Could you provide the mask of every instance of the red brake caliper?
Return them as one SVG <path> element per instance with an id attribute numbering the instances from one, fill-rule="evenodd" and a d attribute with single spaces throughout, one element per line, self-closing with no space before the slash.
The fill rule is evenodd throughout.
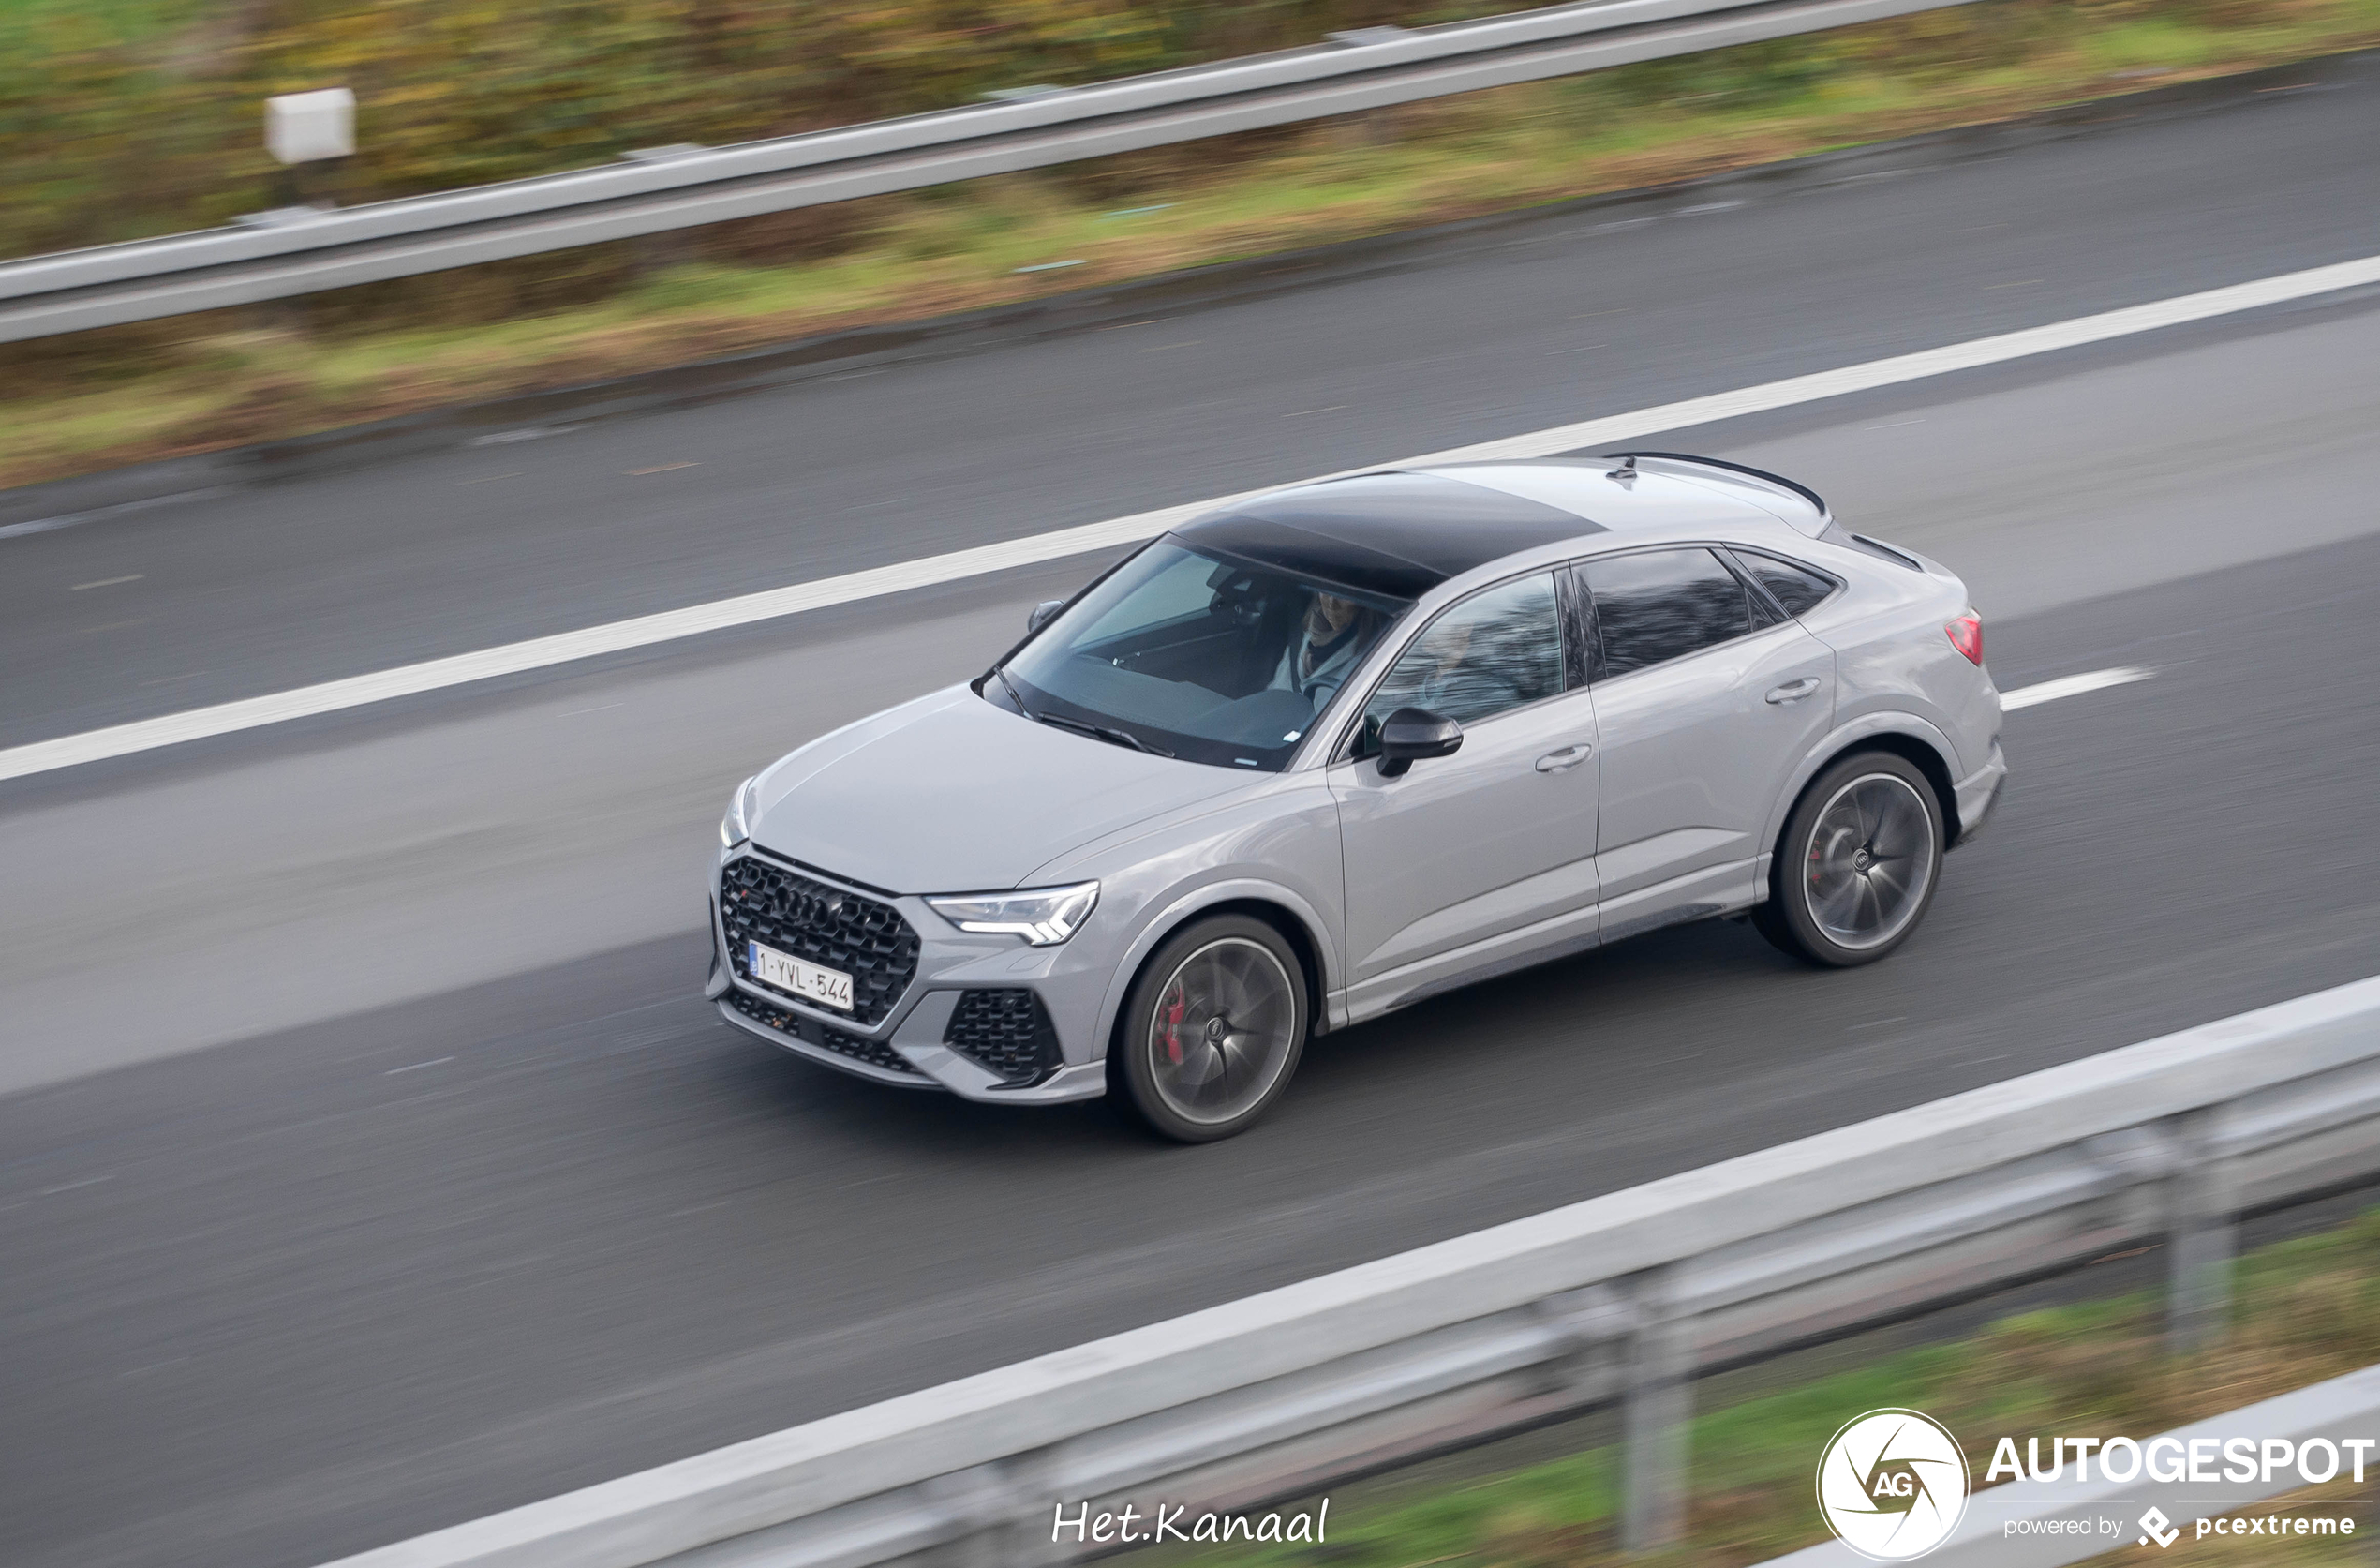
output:
<path id="1" fill-rule="evenodd" d="M 1180 1066 L 1183 1060 L 1183 1048 L 1179 1038 L 1178 1028 L 1187 1006 L 1178 982 L 1171 990 L 1170 998 L 1165 1008 L 1165 1038 L 1168 1060 L 1173 1065 Z"/>

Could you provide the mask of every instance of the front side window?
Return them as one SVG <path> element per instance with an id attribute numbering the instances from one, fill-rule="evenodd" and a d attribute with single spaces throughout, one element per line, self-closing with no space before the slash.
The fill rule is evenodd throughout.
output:
<path id="1" fill-rule="evenodd" d="M 1030 717 L 1119 743 L 1214 765 L 1276 771 L 1380 635 L 1410 605 L 1167 537 L 1132 558 L 1031 638 L 981 689 L 988 699 L 1022 708 Z"/>
<path id="2" fill-rule="evenodd" d="M 1505 710 L 1559 694 L 1565 686 L 1562 621 L 1554 576 L 1549 571 L 1482 590 L 1442 613 L 1406 650 L 1366 704 L 1360 754 L 1369 754 L 1382 720 L 1401 708 L 1419 708 L 1468 725 Z"/>
<path id="3" fill-rule="evenodd" d="M 1579 570 L 1591 596 L 1600 635 L 1604 676 L 1618 676 L 1688 654 L 1745 635 L 1753 628 L 1750 596 L 1744 583 L 1708 548 L 1695 547 L 1634 553 L 1589 560 Z"/>

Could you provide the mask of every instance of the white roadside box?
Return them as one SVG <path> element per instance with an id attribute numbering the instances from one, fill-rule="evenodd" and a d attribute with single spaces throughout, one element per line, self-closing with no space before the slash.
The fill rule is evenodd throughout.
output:
<path id="1" fill-rule="evenodd" d="M 269 97 L 266 101 L 266 146 L 281 163 L 292 165 L 350 156 L 354 150 L 354 97 L 350 89 L 342 87 Z"/>

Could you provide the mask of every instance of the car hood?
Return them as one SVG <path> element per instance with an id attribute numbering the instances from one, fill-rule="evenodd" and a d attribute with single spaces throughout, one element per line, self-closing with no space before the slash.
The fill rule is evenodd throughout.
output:
<path id="1" fill-rule="evenodd" d="M 847 879 L 899 893 L 960 892 L 1017 887 L 1039 866 L 1081 844 L 1163 813 L 1248 788 L 1256 780 L 1229 769 L 1159 757 L 1042 724 L 990 704 L 962 685 L 897 707 L 796 750 L 761 776 L 752 825 L 754 843 L 772 853 Z"/>

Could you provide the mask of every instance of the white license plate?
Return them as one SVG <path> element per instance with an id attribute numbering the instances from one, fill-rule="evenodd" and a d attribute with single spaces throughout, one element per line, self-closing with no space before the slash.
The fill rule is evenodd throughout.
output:
<path id="1" fill-rule="evenodd" d="M 853 977 L 750 941 L 748 945 L 748 966 L 752 978 L 806 999 L 848 1012 L 853 1008 Z"/>

